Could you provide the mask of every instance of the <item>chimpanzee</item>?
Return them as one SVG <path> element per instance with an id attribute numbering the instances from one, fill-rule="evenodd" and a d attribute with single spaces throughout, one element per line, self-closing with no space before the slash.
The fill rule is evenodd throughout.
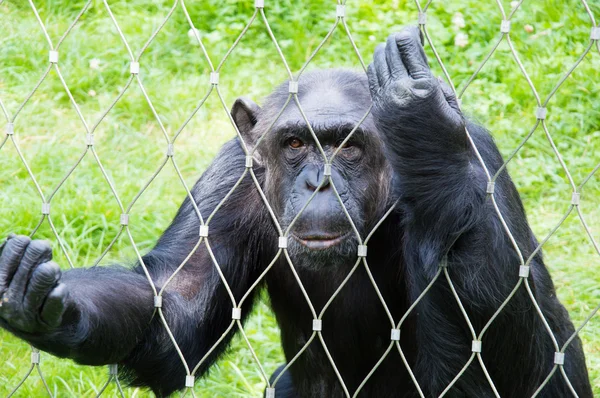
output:
<path id="1" fill-rule="evenodd" d="M 367 264 L 390 313 L 389 317 L 365 267 L 359 266 L 322 316 L 322 337 L 349 393 L 353 394 L 389 346 L 392 327 L 418 298 L 443 264 L 453 285 L 442 274 L 402 324 L 400 346 L 425 397 L 438 396 L 459 373 L 471 355 L 473 336 L 452 291 L 453 287 L 478 334 L 508 296 L 519 280 L 520 259 L 486 191 L 488 179 L 465 132 L 465 125 L 490 172 L 495 173 L 504 162 L 488 132 L 463 117 L 452 92 L 430 72 L 418 28 L 407 28 L 377 48 L 366 76 L 347 70 L 323 70 L 304 74 L 299 80 L 298 100 L 327 157 L 337 150 L 330 172 L 299 108 L 292 103 L 277 117 L 289 94 L 287 84 L 275 89 L 262 108 L 244 97 L 234 103 L 232 116 L 247 145 L 257 148 L 253 170 L 282 229 L 292 225 L 286 249 L 317 315 L 358 260 L 358 232 L 363 239 L 394 203 L 398 203 L 368 241 Z M 182 361 L 155 311 L 152 290 L 142 267 L 96 267 L 59 271 L 47 243 L 20 236 L 8 238 L 0 258 L 0 326 L 42 350 L 89 365 L 119 363 L 122 374 L 135 386 L 149 386 L 157 396 L 166 396 L 184 387 L 186 373 Z M 485 332 L 480 355 L 499 394 L 504 397 L 530 397 L 553 369 L 556 348 L 526 289 L 522 285 Z M 278 231 L 252 178 L 248 174 L 209 223 L 208 243 L 237 301 L 244 295 L 278 253 Z M 193 368 L 226 331 L 232 320 L 232 303 L 205 244 L 200 245 L 166 289 L 161 308 L 189 367 Z M 280 327 L 284 353 L 289 362 L 312 337 L 314 316 L 284 254 L 265 276 L 271 304 Z M 276 397 L 338 397 L 346 394 L 319 339 L 315 339 L 275 384 Z M 200 223 L 191 200 L 185 199 L 174 220 L 143 261 L 156 287 L 161 288 L 198 242 Z M 201 214 L 208 215 L 230 191 L 246 167 L 246 157 L 238 140 L 228 142 L 191 191 Z M 533 257 L 527 278 L 539 307 L 560 347 L 575 331 L 566 311 L 559 302 L 540 252 Z M 524 258 L 531 256 L 538 244 L 526 220 L 521 200 L 508 174 L 502 171 L 495 183 L 495 201 Z M 362 397 L 413 397 L 419 394 L 397 350 L 392 350 L 358 393 Z M 576 391 L 579 397 L 592 397 L 581 342 L 577 337 L 566 348 L 563 368 L 571 384 L 558 371 L 538 396 L 565 397 Z M 490 397 L 496 395 L 476 359 L 445 394 L 451 397 Z M 195 374 L 204 374 L 226 348 L 233 334 L 231 330 Z M 251 311 L 255 288 L 242 305 L 242 319 Z M 372 105 L 372 112 L 349 138 L 345 139 Z M 312 195 L 313 199 L 294 223 L 290 224 Z M 335 193 L 338 193 L 353 223 L 349 221 Z M 257 140 L 272 124 L 272 129 L 261 142 Z"/>

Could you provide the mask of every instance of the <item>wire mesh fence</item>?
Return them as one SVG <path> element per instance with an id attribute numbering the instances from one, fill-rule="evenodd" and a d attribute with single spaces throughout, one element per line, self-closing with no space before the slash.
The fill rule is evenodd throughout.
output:
<path id="1" fill-rule="evenodd" d="M 574 62 L 558 66 L 560 77 L 551 83 L 553 88 L 540 92 L 529 75 L 531 71 L 522 60 L 518 41 L 513 42 L 514 20 L 519 14 L 524 12 L 524 1 L 507 4 L 499 0 L 490 3 L 496 10 L 488 11 L 488 15 L 494 14 L 500 22 L 492 41 L 478 43 L 481 49 L 480 56 L 471 63 L 469 76 L 456 85 L 457 81 L 446 66 L 451 56 L 447 51 L 438 51 L 439 42 L 447 39 L 436 37 L 436 28 L 429 28 L 432 17 L 438 26 L 441 20 L 435 19 L 435 1 L 423 2 L 417 1 L 413 4 L 394 4 L 393 7 L 405 7 L 412 19 L 395 22 L 402 25 L 418 24 L 424 35 L 428 52 L 434 56 L 430 61 L 461 99 L 467 102 L 478 79 L 500 50 L 503 44 L 508 50 L 503 51 L 503 56 L 511 61 L 509 67 L 518 71 L 528 98 L 524 106 L 531 114 L 530 119 L 523 120 L 523 124 L 529 126 L 528 131 L 510 148 L 503 148 L 506 155 L 504 166 L 495 173 L 490 172 L 470 135 L 469 131 L 465 131 L 482 167 L 486 172 L 488 183 L 488 200 L 493 204 L 496 214 L 502 222 L 505 232 L 521 262 L 514 267 L 520 278 L 511 293 L 497 309 L 484 327 L 478 330 L 472 325 L 468 312 L 464 309 L 463 300 L 454 288 L 451 276 L 444 264 L 440 264 L 437 272 L 427 287 L 400 319 L 394 317 L 381 293 L 367 260 L 367 250 L 371 238 L 383 221 L 393 211 L 393 207 L 388 210 L 382 220 L 366 235 L 362 236 L 348 212 L 334 182 L 330 180 L 332 188 L 351 225 L 359 243 L 356 261 L 345 279 L 320 311 L 316 309 L 304 287 L 292 259 L 287 250 L 287 239 L 294 224 L 320 190 L 325 180 L 316 188 L 312 196 L 298 212 L 290 224 L 283 226 L 276 216 L 258 180 L 253 167 L 254 152 L 263 138 L 270 134 L 271 127 L 261 136 L 254 148 L 247 145 L 229 113 L 229 104 L 221 88 L 223 80 L 229 79 L 234 80 L 240 72 L 236 71 L 225 72 L 227 64 L 253 32 L 252 28 L 258 26 L 265 29 L 276 60 L 270 60 L 278 64 L 290 81 L 288 98 L 279 115 L 288 107 L 297 106 L 322 154 L 326 177 L 331 175 L 331 166 L 339 151 L 328 157 L 320 145 L 298 98 L 298 78 L 313 64 L 325 47 L 335 40 L 345 41 L 356 64 L 366 72 L 366 67 L 370 61 L 370 55 L 360 48 L 354 38 L 353 27 L 361 24 L 361 19 L 352 17 L 351 9 L 357 4 L 342 2 L 327 4 L 330 13 L 318 16 L 330 24 L 325 34 L 314 43 L 299 68 L 291 67 L 280 44 L 291 39 L 275 33 L 272 28 L 274 17 L 268 13 L 272 6 L 275 13 L 282 10 L 281 5 L 270 1 L 256 0 L 253 9 L 239 29 L 239 34 L 228 46 L 228 50 L 219 58 L 211 57 L 206 35 L 199 29 L 188 7 L 192 7 L 182 0 L 173 1 L 166 13 L 159 15 L 161 22 L 153 24 L 151 33 L 144 42 L 132 44 L 126 32 L 132 27 L 125 28 L 119 20 L 119 13 L 132 12 L 108 1 L 87 1 L 80 8 L 74 19 L 62 22 L 68 23 L 65 30 L 57 36 L 50 34 L 47 25 L 48 21 L 41 16 L 40 9 L 45 8 L 30 0 L 27 4 L 19 2 L 0 1 L 0 6 L 5 9 L 16 8 L 30 12 L 37 22 L 37 26 L 45 41 L 45 66 L 37 71 L 39 77 L 35 85 L 23 92 L 24 96 L 13 106 L 7 106 L 3 100 L 3 88 L 0 84 L 0 108 L 6 123 L 5 135 L 0 144 L 0 159 L 12 147 L 20 163 L 14 172 L 26 172 L 25 178 L 33 184 L 36 202 L 41 210 L 36 212 L 30 209 L 32 214 L 38 214 L 33 228 L 26 232 L 36 238 L 41 228 L 49 228 L 54 242 L 59 246 L 67 266 L 72 267 L 82 266 L 72 259 L 76 241 L 70 242 L 67 234 L 70 224 L 64 221 L 60 212 L 55 211 L 53 206 L 65 184 L 83 167 L 95 167 L 101 173 L 101 180 L 96 181 L 110 193 L 112 205 L 118 208 L 118 222 L 112 224 L 114 233 L 100 243 L 100 255 L 93 259 L 94 266 L 105 260 L 123 239 L 132 250 L 143 268 L 154 296 L 154 304 L 157 314 L 170 337 L 170 343 L 175 347 L 186 370 L 184 395 L 194 395 L 201 393 L 193 388 L 198 371 L 225 336 L 218 340 L 199 362 L 189 367 L 185 353 L 179 347 L 178 342 L 172 333 L 162 307 L 162 296 L 174 278 L 186 265 L 188 260 L 201 246 L 211 252 L 210 222 L 218 216 L 221 207 L 244 179 L 251 178 L 263 201 L 263 205 L 268 211 L 279 236 L 277 254 L 243 297 L 237 301 L 216 257 L 212 257 L 213 264 L 228 292 L 233 310 L 232 319 L 226 331 L 235 330 L 242 336 L 245 353 L 252 361 L 248 366 L 253 367 L 266 387 L 266 396 L 272 396 L 276 390 L 278 378 L 271 383 L 260 352 L 256 350 L 257 343 L 246 332 L 247 326 L 242 324 L 241 308 L 251 291 L 257 288 L 271 269 L 279 262 L 286 264 L 294 275 L 296 281 L 313 316 L 312 334 L 298 353 L 287 362 L 286 370 L 300 357 L 310 344 L 320 344 L 327 355 L 331 365 L 337 376 L 346 396 L 357 396 L 384 360 L 393 353 L 399 354 L 420 396 L 425 396 L 419 380 L 414 374 L 400 344 L 400 335 L 404 322 L 438 279 L 445 279 L 451 288 L 455 299 L 471 332 L 473 343 L 469 359 L 441 395 L 448 393 L 466 370 L 477 362 L 484 372 L 490 387 L 496 396 L 500 396 L 481 354 L 481 348 L 485 343 L 486 332 L 520 288 L 526 290 L 554 345 L 555 365 L 534 395 L 540 394 L 551 378 L 562 377 L 570 386 L 570 381 L 563 367 L 564 353 L 575 336 L 583 330 L 593 328 L 593 318 L 599 308 L 597 289 L 587 297 L 591 301 L 584 303 L 574 303 L 573 307 L 580 305 L 582 316 L 577 317 L 576 333 L 562 345 L 555 339 L 553 333 L 538 304 L 528 280 L 530 263 L 555 235 L 567 220 L 575 214 L 580 223 L 580 229 L 584 234 L 587 241 L 579 243 L 592 248 L 593 260 L 588 260 L 591 267 L 596 266 L 600 250 L 594 232 L 594 225 L 590 222 L 586 207 L 587 202 L 593 217 L 597 217 L 596 210 L 598 202 L 592 195 L 582 196 L 584 189 L 594 180 L 594 176 L 600 165 L 594 153 L 586 154 L 596 165 L 577 178 L 583 172 L 572 173 L 572 167 L 564 153 L 566 148 L 556 136 L 562 137 L 561 126 L 555 126 L 550 121 L 552 114 L 551 101 L 560 94 L 561 87 L 578 69 L 586 57 L 595 57 L 596 73 L 582 76 L 583 84 L 588 83 L 592 86 L 591 95 L 598 94 L 598 58 L 600 54 L 600 27 L 597 21 L 597 10 L 585 0 L 574 1 L 572 7 L 578 9 L 578 15 L 584 15 L 587 19 L 579 18 L 581 28 L 588 32 L 586 37 L 581 37 L 577 46 L 578 56 Z M 322 334 L 322 318 L 339 293 L 359 269 L 366 271 L 371 285 L 378 295 L 390 322 L 391 334 L 388 345 L 380 359 L 354 392 L 348 389 L 333 357 L 329 353 L 328 346 Z M 548 145 L 545 153 L 552 155 L 545 157 L 559 166 L 560 172 L 568 184 L 561 194 L 569 200 L 562 208 L 562 213 L 558 219 L 552 219 L 552 225 L 546 228 L 535 251 L 528 255 L 522 254 L 509 226 L 504 220 L 505 216 L 496 202 L 495 181 L 504 169 L 518 161 L 519 156 L 536 137 L 543 137 Z M 140 243 L 132 229 L 132 224 L 149 222 L 136 214 L 136 206 L 140 202 L 149 202 L 147 191 L 169 168 L 172 178 L 167 184 L 177 184 L 194 205 L 194 211 L 202 226 L 195 247 L 162 286 L 158 289 L 145 266 L 140 247 L 147 247 L 146 242 Z M 182 134 L 190 134 L 188 125 L 201 113 L 211 98 L 217 104 L 210 112 L 221 112 L 222 118 L 230 124 L 229 129 L 239 136 L 246 156 L 246 168 L 232 189 L 221 201 L 210 214 L 202 214 L 194 199 L 185 176 L 190 166 L 183 166 L 179 159 L 190 160 L 183 153 L 189 151 L 185 144 L 179 145 Z M 104 157 L 96 142 L 99 131 L 127 94 L 136 89 L 142 96 L 157 131 L 162 138 L 159 145 L 163 155 L 156 168 L 139 185 L 139 190 L 129 199 L 125 201 L 113 179 L 111 170 L 105 166 Z M 162 30 L 178 15 L 186 24 L 179 24 L 176 30 L 195 44 L 198 51 L 195 56 L 207 65 L 208 74 L 200 77 L 205 80 L 204 91 L 190 93 L 190 97 L 198 101 L 195 107 L 182 118 L 183 122 L 175 126 L 165 123 L 165 117 L 154 104 L 160 94 L 152 91 L 144 75 L 145 56 L 154 45 Z M 102 27 L 117 35 L 122 45 L 112 53 L 113 59 L 127 60 L 127 71 L 118 82 L 118 92 L 109 100 L 104 101 L 96 117 L 92 118 L 82 110 L 78 94 L 74 94 L 61 62 L 65 55 L 79 58 L 85 51 L 85 43 L 80 43 L 80 47 L 64 49 L 64 43 L 83 24 L 92 24 L 97 13 L 102 13 L 110 23 L 110 27 Z M 66 102 L 78 117 L 79 125 L 67 134 L 78 142 L 78 149 L 69 168 L 60 172 L 56 183 L 47 190 L 39 183 L 45 176 L 44 171 L 31 166 L 32 161 L 27 152 L 28 131 L 32 122 L 26 113 L 28 108 L 33 106 L 38 90 L 51 78 L 60 83 L 62 99 L 56 97 L 62 109 Z M 43 363 L 39 360 L 46 355 L 32 348 L 29 368 L 17 369 L 15 373 L 19 373 L 18 380 L 11 379 L 7 396 L 18 396 L 23 393 L 28 381 L 38 376 L 48 396 L 58 396 L 57 391 L 49 385 Z M 112 393 L 125 397 L 128 393 L 120 383 L 116 365 L 111 365 L 104 383 L 99 385 L 95 392 L 98 397 L 104 394 L 108 386 L 112 385 Z M 597 352 L 587 351 L 588 363 L 599 363 Z M 463 46 L 459 41 L 467 39 L 459 33 L 454 38 L 459 52 Z M 461 15 L 455 14 L 455 24 L 459 29 L 465 25 Z M 597 109 L 575 109 L 585 118 L 586 113 L 598 113 Z M 7 178 L 1 182 L 7 185 L 24 180 L 22 176 L 13 180 Z M 160 212 L 160 203 L 153 203 L 147 206 L 155 212 Z M 389 32 L 371 32 L 382 41 Z M 367 112 L 349 135 L 347 141 L 368 115 Z M 479 85 L 473 97 L 486 96 Z M 529 213 L 530 219 L 537 217 L 536 213 Z M 40 55 L 24 53 L 24 57 Z M 577 396 L 575 390 L 571 387 L 572 396 Z M 121 160 L 127 164 L 128 155 Z M 90 69 L 96 64 L 91 60 Z M 11 218 L 8 212 L 3 218 Z M 539 141 L 535 141 L 535 151 Z M 598 140 L 597 135 L 590 138 Z M 584 138 L 575 136 L 575 140 Z M 119 134 L 118 129 L 112 134 Z M 576 252 L 579 247 L 572 247 Z M 135 145 L 146 145 L 142 142 Z M 123 115 L 118 113 L 117 119 Z M 144 20 L 137 23 L 144 24 Z"/>

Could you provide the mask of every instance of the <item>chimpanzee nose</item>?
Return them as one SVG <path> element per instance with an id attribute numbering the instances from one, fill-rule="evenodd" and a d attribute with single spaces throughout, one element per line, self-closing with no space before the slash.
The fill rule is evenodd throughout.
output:
<path id="1" fill-rule="evenodd" d="M 323 184 L 319 190 L 320 192 L 328 189 L 330 185 L 330 179 L 324 175 L 322 166 L 313 166 L 306 174 L 306 185 L 309 190 L 314 192 L 323 180 Z"/>

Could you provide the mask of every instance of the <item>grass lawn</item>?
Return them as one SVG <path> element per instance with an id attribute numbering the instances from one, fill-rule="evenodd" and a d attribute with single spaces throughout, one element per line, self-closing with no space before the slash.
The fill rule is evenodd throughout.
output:
<path id="1" fill-rule="evenodd" d="M 51 200 L 51 218 L 74 266 L 92 265 L 119 232 L 120 207 L 90 150 L 64 184 L 60 182 L 86 151 L 86 132 L 56 72 L 52 70 L 15 119 L 15 140 L 46 199 L 60 186 Z M 129 56 L 101 0 L 95 0 L 59 48 L 59 68 L 85 120 L 92 127 L 119 94 L 129 78 Z M 210 69 L 179 5 L 140 59 L 140 77 L 169 137 L 175 134 L 208 91 Z M 577 0 L 542 0 L 524 3 L 513 16 L 511 38 L 525 68 L 543 101 L 587 47 L 592 24 L 583 3 Z M 95 130 L 95 150 L 124 207 L 128 206 L 164 161 L 166 144 L 162 129 L 135 81 Z M 600 162 L 600 52 L 597 44 L 548 103 L 548 128 L 577 186 Z M 504 41 L 465 93 L 462 108 L 492 131 L 504 155 L 508 156 L 535 125 L 536 100 Z M 428 13 L 428 29 L 454 83 L 461 89 L 499 37 L 501 15 L 494 1 L 459 0 L 450 2 L 434 1 Z M 27 1 L 0 0 L 0 99 L 11 119 L 48 67 L 48 44 Z M 524 201 L 533 230 L 542 241 L 569 209 L 572 188 L 543 130 L 539 127 L 508 166 Z M 600 303 L 600 258 L 574 211 L 543 248 L 560 297 L 577 325 Z M 249 95 L 259 100 L 288 75 L 262 21 L 259 17 L 222 67 L 219 87 L 228 108 L 238 95 Z M 266 2 L 266 16 L 293 73 L 298 71 L 335 22 L 335 2 L 278 0 Z M 195 182 L 221 145 L 235 133 L 214 91 L 175 141 L 175 160 L 188 187 Z M 0 149 L 0 238 L 11 232 L 30 234 L 41 221 L 41 197 L 10 139 Z M 186 192 L 171 162 L 167 164 L 131 208 L 131 233 L 141 253 L 149 249 L 174 215 Z M 186 5 L 214 66 L 219 63 L 254 11 L 253 1 L 205 0 Z M 347 2 L 347 21 L 362 56 L 368 63 L 376 44 L 403 25 L 417 22 L 417 9 L 413 1 L 379 0 L 368 2 Z M 237 337 L 228 353 L 195 388 L 197 397 L 260 397 L 265 384 L 244 341 Z M 43 354 L 41 369 L 54 397 L 94 396 L 107 379 L 108 369 L 81 366 Z M 110 7 L 135 55 L 169 12 L 173 2 L 142 0 L 110 1 Z M 265 298 L 244 328 L 267 374 L 283 362 L 277 327 Z M 0 396 L 5 396 L 17 385 L 29 367 L 30 347 L 0 330 Z M 79 0 L 50 0 L 36 4 L 54 45 L 86 2 Z M 360 69 L 360 63 L 340 26 L 308 68 L 340 66 Z M 581 332 L 595 393 L 600 395 L 600 320 L 595 316 Z M 595 239 L 600 241 L 600 183 L 595 175 L 583 187 L 580 208 Z M 101 262 L 135 261 L 135 253 L 127 236 L 123 233 Z M 34 235 L 54 242 L 56 262 L 67 269 L 70 265 L 46 219 Z M 20 397 L 43 396 L 46 390 L 35 371 L 15 395 Z M 126 397 L 150 395 L 145 390 L 125 389 Z M 600 3 L 588 1 L 596 20 L 600 20 Z M 119 396 L 113 384 L 103 396 Z M 433 68 L 440 76 L 442 71 L 431 55 Z M 6 121 L 0 110 L 0 126 Z M 502 1 L 508 11 L 511 2 Z"/>

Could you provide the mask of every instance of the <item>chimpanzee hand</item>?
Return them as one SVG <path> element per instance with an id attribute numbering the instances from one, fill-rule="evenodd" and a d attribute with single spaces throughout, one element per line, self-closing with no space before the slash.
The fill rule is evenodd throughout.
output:
<path id="1" fill-rule="evenodd" d="M 64 312 L 67 295 L 66 285 L 59 283 L 61 272 L 56 263 L 52 262 L 52 251 L 50 246 L 47 242 L 39 240 L 32 241 L 26 236 L 13 236 L 8 237 L 6 242 L 0 248 L 0 326 L 5 325 L 17 332 L 34 333 L 41 333 L 48 332 L 59 326 Z"/>
<path id="2" fill-rule="evenodd" d="M 382 127 L 385 133 L 392 131 L 402 131 L 404 126 L 423 129 L 428 127 L 453 131 L 460 129 L 465 125 L 455 96 L 451 89 L 432 75 L 422 44 L 423 40 L 419 27 L 408 27 L 399 33 L 393 34 L 388 37 L 386 44 L 380 44 L 375 50 L 373 63 L 368 67 L 368 75 L 371 94 L 373 101 L 373 114 L 377 123 Z"/>

